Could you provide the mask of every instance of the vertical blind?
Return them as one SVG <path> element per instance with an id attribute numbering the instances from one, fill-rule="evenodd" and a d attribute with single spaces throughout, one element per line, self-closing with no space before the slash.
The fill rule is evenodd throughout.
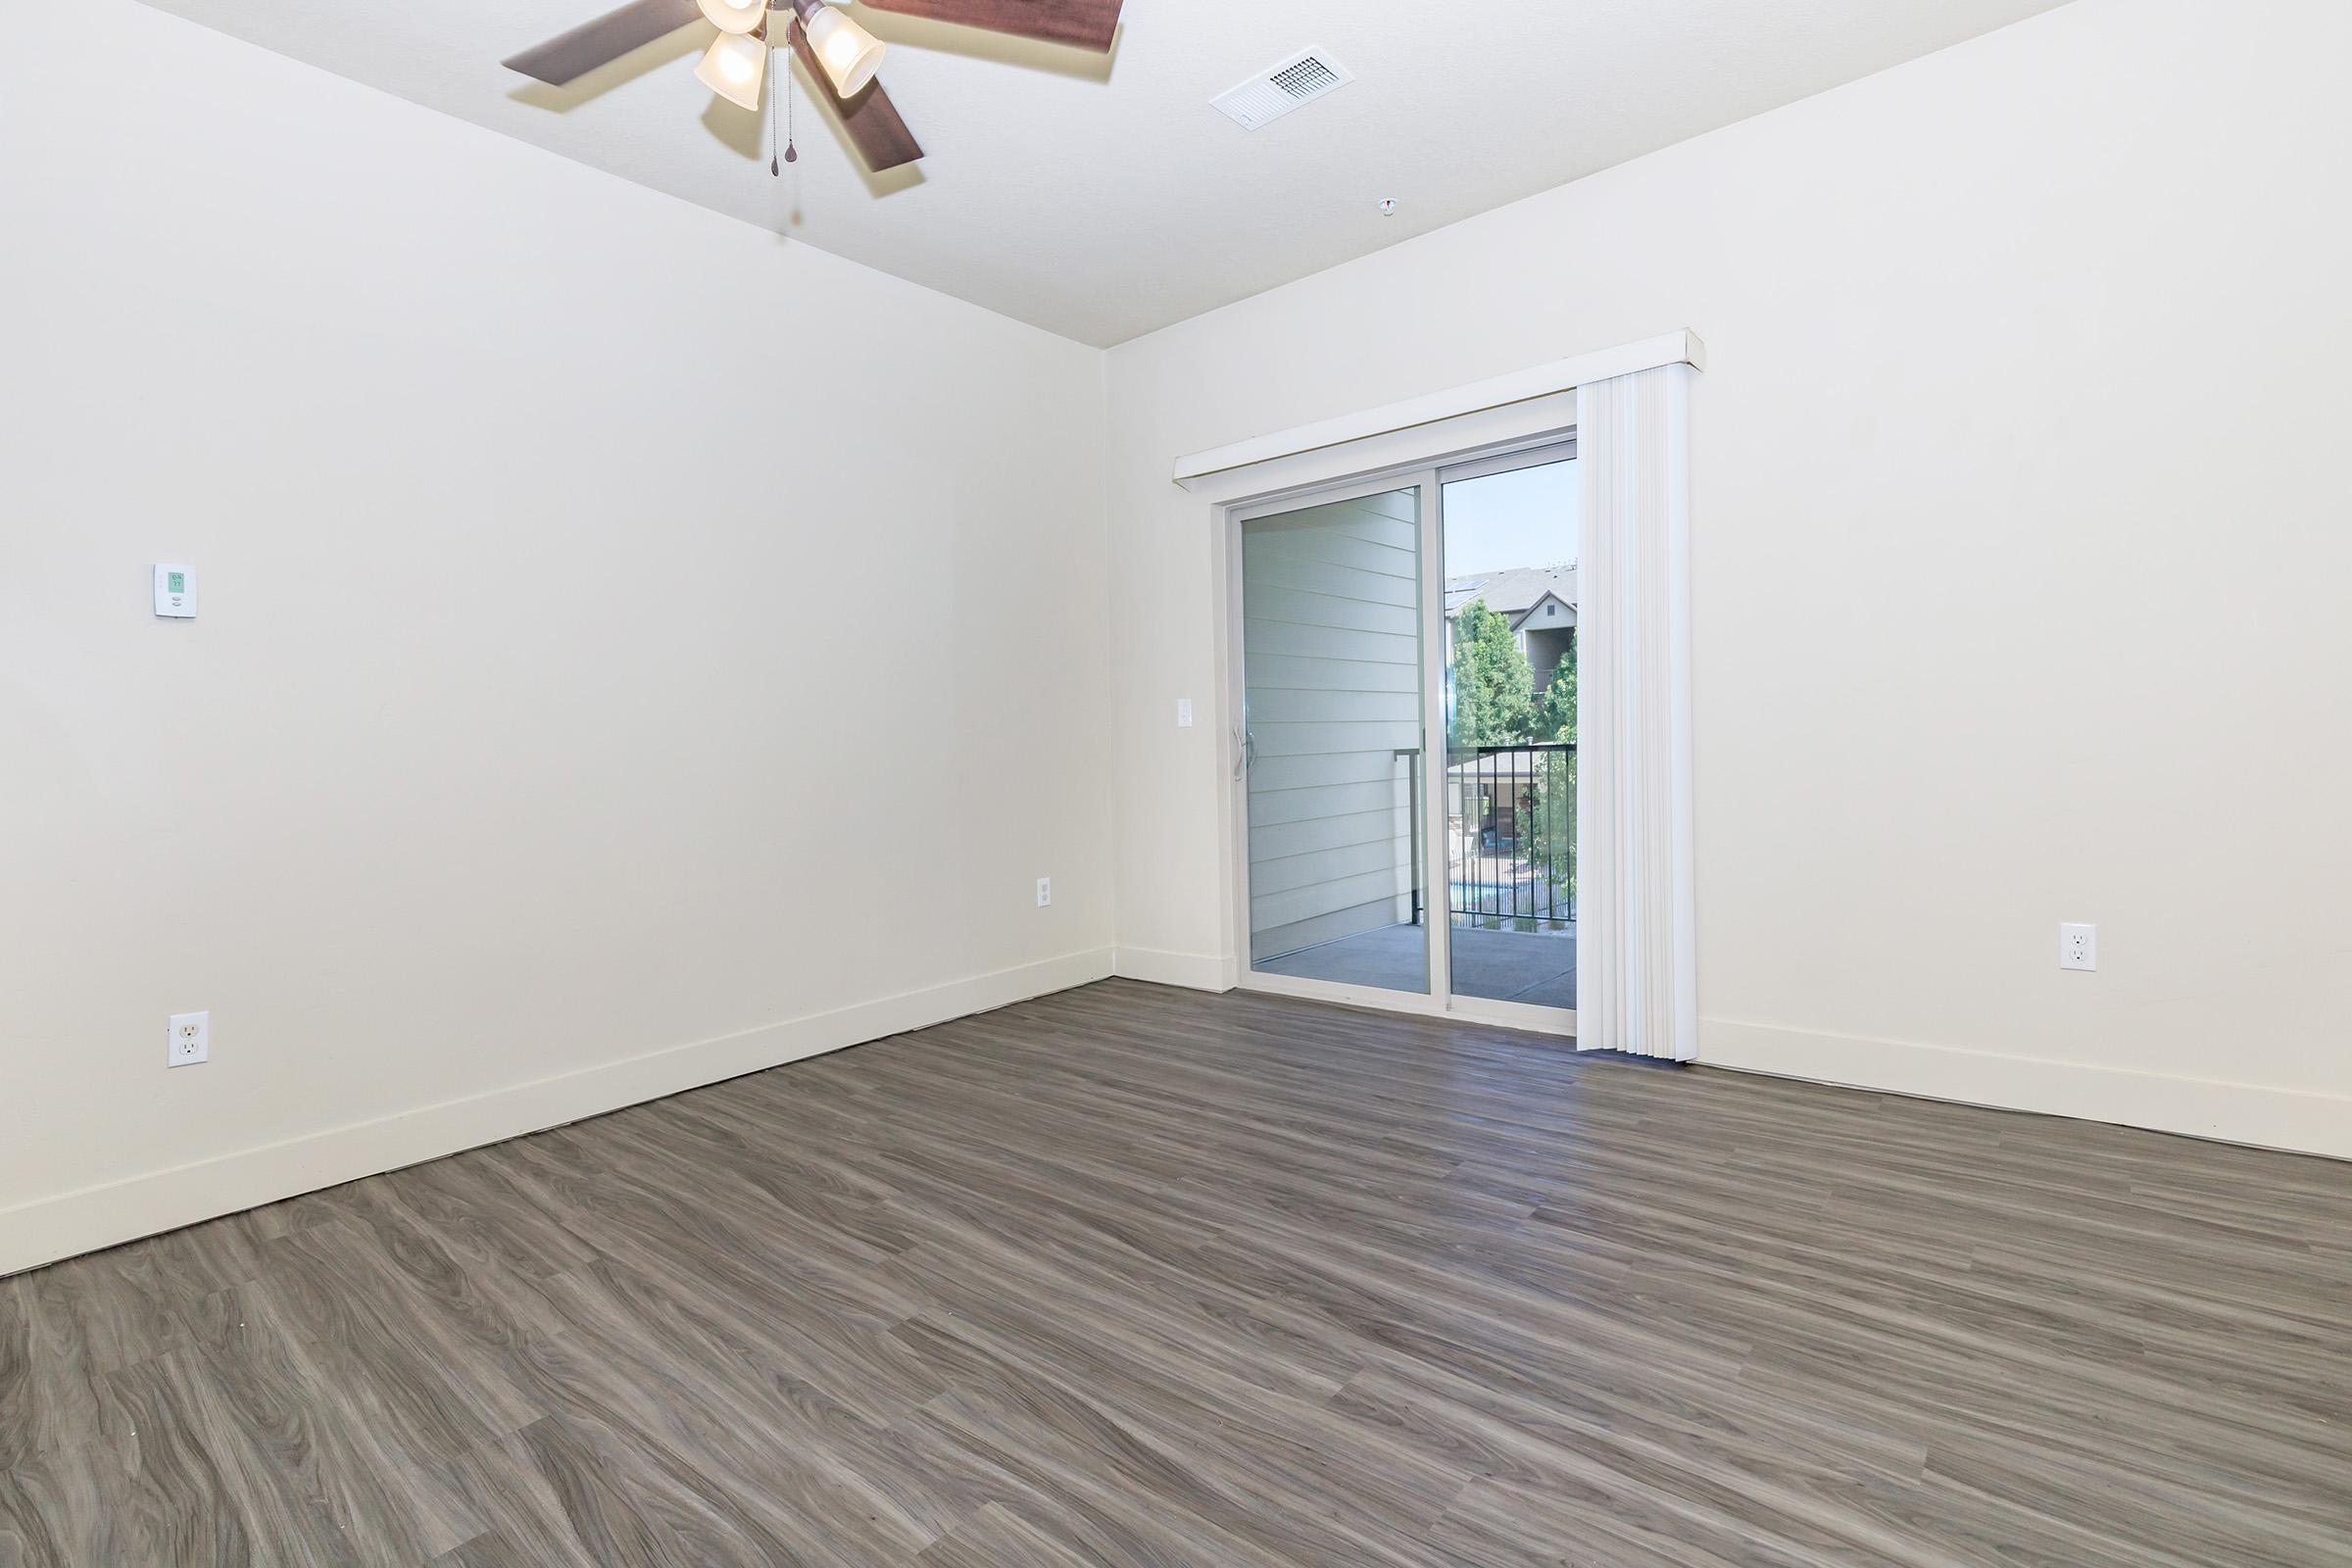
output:
<path id="1" fill-rule="evenodd" d="M 1583 385 L 1578 392 L 1584 520 L 1580 619 L 1578 1046 L 1686 1061 L 1697 1054 L 1690 683 L 1689 446 L 1690 366 L 1671 365 Z"/>

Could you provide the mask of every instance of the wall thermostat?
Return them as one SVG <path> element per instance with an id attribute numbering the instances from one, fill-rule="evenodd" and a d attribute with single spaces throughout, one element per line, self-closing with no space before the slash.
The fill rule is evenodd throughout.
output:
<path id="1" fill-rule="evenodd" d="M 154 612 L 157 616 L 175 618 L 193 618 L 196 614 L 196 578 L 193 566 L 183 564 L 159 564 L 154 566 Z"/>

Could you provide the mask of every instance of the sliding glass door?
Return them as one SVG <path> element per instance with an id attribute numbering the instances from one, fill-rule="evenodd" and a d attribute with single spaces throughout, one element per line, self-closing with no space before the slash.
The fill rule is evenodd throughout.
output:
<path id="1" fill-rule="evenodd" d="M 1246 793 L 1249 963 L 1252 972 L 1401 993 L 1430 992 L 1429 929 L 1422 832 L 1425 666 L 1422 622 L 1423 485 L 1322 498 L 1311 505 L 1243 518 L 1239 526 L 1244 719 L 1239 758 Z"/>
<path id="2" fill-rule="evenodd" d="M 1444 652 L 1446 729 L 1445 785 L 1449 980 L 1452 995 L 1535 1007 L 1572 1010 L 1576 1004 L 1576 734 L 1579 481 L 1572 445 L 1442 471 L 1439 486 L 1447 636 Z"/>
<path id="3" fill-rule="evenodd" d="M 1239 872 L 1249 983 L 1267 989 L 1466 1013 L 1572 1032 L 1575 998 L 1575 665 L 1577 501 L 1573 443 L 1565 443 L 1495 460 L 1341 488 L 1233 513 L 1237 643 L 1235 779 L 1243 826 Z"/>

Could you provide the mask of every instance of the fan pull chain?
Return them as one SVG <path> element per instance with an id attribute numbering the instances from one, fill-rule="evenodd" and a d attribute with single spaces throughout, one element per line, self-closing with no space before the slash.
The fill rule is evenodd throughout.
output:
<path id="1" fill-rule="evenodd" d="M 793 106 L 797 90 L 795 76 L 788 61 L 784 74 L 786 105 L 786 139 L 783 157 L 785 163 L 796 163 L 798 155 L 792 132 Z"/>
<path id="2" fill-rule="evenodd" d="M 771 159 L 771 176 L 780 175 L 780 168 L 776 156 L 775 74 L 775 52 L 771 42 L 767 62 L 767 78 L 770 84 L 768 121 L 770 133 Z M 789 82 L 785 89 L 789 93 Z"/>

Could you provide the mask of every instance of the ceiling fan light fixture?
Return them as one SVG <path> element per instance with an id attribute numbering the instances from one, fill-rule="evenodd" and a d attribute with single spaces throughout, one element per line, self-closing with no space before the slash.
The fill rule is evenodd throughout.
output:
<path id="1" fill-rule="evenodd" d="M 830 3 L 808 7 L 804 19 L 808 44 L 842 98 L 853 98 L 872 81 L 886 53 L 884 44 Z"/>
<path id="2" fill-rule="evenodd" d="M 764 42 L 744 33 L 720 32 L 696 68 L 695 76 L 715 93 L 746 110 L 759 110 L 761 90 L 768 51 Z"/>
<path id="3" fill-rule="evenodd" d="M 726 0 L 696 0 L 703 16 L 726 34 L 748 34 L 757 29 L 764 19 L 766 12 L 766 0 L 745 0 L 739 4 Z"/>

